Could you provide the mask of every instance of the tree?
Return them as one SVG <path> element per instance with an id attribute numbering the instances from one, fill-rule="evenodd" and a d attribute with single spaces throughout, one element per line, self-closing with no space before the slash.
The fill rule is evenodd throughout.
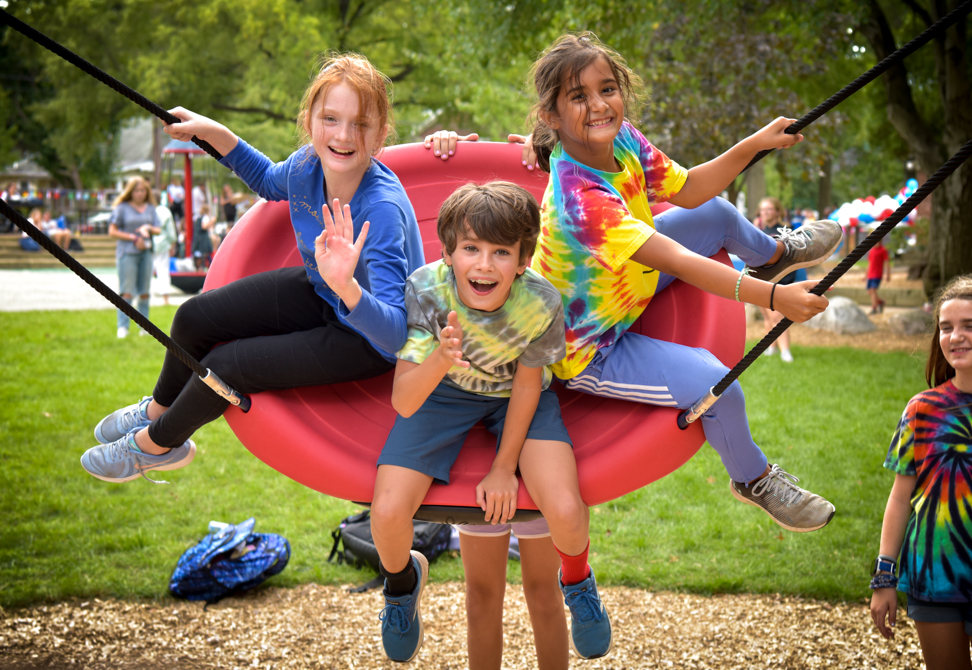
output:
<path id="1" fill-rule="evenodd" d="M 933 40 L 930 55 L 926 52 L 913 56 L 909 62 L 896 65 L 883 76 L 888 119 L 914 153 L 923 171 L 930 175 L 972 138 L 972 85 L 968 79 L 972 52 L 967 18 L 963 17 L 953 26 Z M 924 278 L 926 292 L 930 295 L 947 280 L 959 274 L 972 272 L 972 166 L 967 162 L 935 190 L 929 242 L 928 266 Z M 936 0 L 926 3 L 913 0 L 880 3 L 876 0 L 869 0 L 859 19 L 858 29 L 866 38 L 879 61 L 898 48 L 899 35 L 913 35 L 941 18 L 960 4 L 959 0 Z"/>

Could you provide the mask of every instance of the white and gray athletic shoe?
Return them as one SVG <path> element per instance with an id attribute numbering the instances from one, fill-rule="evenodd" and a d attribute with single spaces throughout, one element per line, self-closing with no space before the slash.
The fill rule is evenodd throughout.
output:
<path id="1" fill-rule="evenodd" d="M 101 480 L 117 483 L 126 482 L 141 476 L 154 483 L 169 483 L 150 479 L 144 473 L 151 470 L 175 470 L 189 464 L 194 458 L 196 450 L 195 444 L 190 440 L 162 455 L 153 455 L 139 451 L 134 444 L 135 430 L 119 439 L 108 444 L 92 447 L 81 456 L 81 464 L 88 473 Z"/>
<path id="2" fill-rule="evenodd" d="M 132 431 L 147 427 L 151 422 L 147 415 L 147 409 L 152 396 L 145 396 L 141 401 L 115 411 L 101 420 L 94 429 L 94 435 L 100 444 L 108 444 L 116 441 L 127 435 Z"/>
<path id="3" fill-rule="evenodd" d="M 774 464 L 769 474 L 749 486 L 730 480 L 730 488 L 733 495 L 744 503 L 758 507 L 764 511 L 778 524 L 785 529 L 796 532 L 810 532 L 821 528 L 828 524 L 835 514 L 835 507 L 828 501 L 822 497 L 795 485 L 799 479 Z"/>
<path id="4" fill-rule="evenodd" d="M 796 270 L 817 265 L 832 255 L 841 242 L 842 230 L 838 223 L 830 220 L 808 222 L 795 230 L 787 228 L 783 230 L 778 238 L 784 245 L 783 256 L 774 264 L 750 269 L 750 276 L 768 282 L 776 282 L 788 274 Z"/>

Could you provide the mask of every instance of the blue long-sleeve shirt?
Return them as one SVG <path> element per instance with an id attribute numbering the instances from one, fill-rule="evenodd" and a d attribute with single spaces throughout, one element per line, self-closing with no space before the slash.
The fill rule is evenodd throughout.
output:
<path id="1" fill-rule="evenodd" d="M 232 170 L 253 190 L 268 201 L 288 200 L 298 248 L 309 280 L 317 293 L 333 308 L 342 322 L 362 335 L 389 361 L 395 361 L 395 354 L 407 340 L 407 327 L 404 293 L 405 280 L 415 270 L 425 264 L 422 243 L 414 211 L 399 180 L 391 170 L 376 160 L 372 161 L 352 199 L 349 203 L 356 240 L 365 221 L 370 221 L 370 229 L 354 274 L 362 290 L 362 298 L 350 312 L 332 289 L 325 284 L 319 272 L 314 252 L 316 238 L 323 230 L 322 208 L 326 200 L 321 162 L 308 145 L 297 150 L 286 160 L 276 164 L 241 139 L 236 146 L 221 162 Z"/>

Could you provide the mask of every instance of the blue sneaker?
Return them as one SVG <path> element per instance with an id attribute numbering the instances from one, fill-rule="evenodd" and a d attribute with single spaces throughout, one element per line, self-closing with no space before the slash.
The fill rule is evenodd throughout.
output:
<path id="1" fill-rule="evenodd" d="M 412 593 L 404 596 L 393 596 L 384 591 L 385 607 L 379 615 L 383 646 L 387 657 L 392 661 L 404 663 L 409 662 L 415 658 L 422 646 L 424 635 L 420 611 L 420 602 L 422 591 L 428 579 L 428 561 L 424 555 L 416 551 L 410 551 L 412 562 L 418 580 Z"/>
<path id="2" fill-rule="evenodd" d="M 612 628 L 608 614 L 599 596 L 593 571 L 592 570 L 588 578 L 577 584 L 566 586 L 562 584 L 560 571 L 558 571 L 558 582 L 565 597 L 565 602 L 571 613 L 571 627 L 570 646 L 579 657 L 586 659 L 592 659 L 602 657 L 608 654 L 612 647 Z"/>
<path id="3" fill-rule="evenodd" d="M 105 481 L 117 483 L 126 482 L 141 476 L 154 483 L 169 483 L 150 479 L 144 473 L 151 470 L 174 470 L 189 464 L 194 458 L 196 448 L 192 440 L 187 440 L 181 445 L 162 455 L 147 454 L 137 449 L 134 442 L 135 430 L 110 444 L 93 447 L 85 452 L 80 459 L 85 470 L 94 477 Z"/>
<path id="4" fill-rule="evenodd" d="M 100 444 L 108 444 L 116 441 L 134 431 L 147 427 L 151 422 L 147 415 L 147 408 L 152 396 L 145 396 L 139 402 L 117 410 L 101 420 L 94 429 L 94 435 Z"/>

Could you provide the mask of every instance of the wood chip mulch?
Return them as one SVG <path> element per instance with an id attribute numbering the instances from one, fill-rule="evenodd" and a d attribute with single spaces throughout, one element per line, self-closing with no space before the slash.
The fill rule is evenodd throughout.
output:
<path id="1" fill-rule="evenodd" d="M 95 600 L 0 612 L 0 668 L 32 669 L 51 668 L 104 669 L 164 668 L 188 669 L 231 668 L 362 670 L 401 668 L 383 658 L 377 616 L 382 604 L 380 591 L 351 595 L 339 587 L 308 585 L 292 589 L 269 588 L 205 608 L 199 603 Z M 601 593 L 611 615 L 615 633 L 614 648 L 606 658 L 586 662 L 571 655 L 571 667 L 595 670 L 655 668 L 784 668 L 791 670 L 826 668 L 885 669 L 923 668 L 914 626 L 900 611 L 896 639 L 887 642 L 875 631 L 864 603 L 831 603 L 779 596 L 729 595 L 710 597 L 607 587 Z M 423 617 L 426 627 L 425 645 L 411 667 L 452 669 L 467 668 L 463 584 L 431 584 L 423 599 Z M 521 588 L 510 585 L 506 600 L 504 669 L 536 668 L 531 628 Z"/>

